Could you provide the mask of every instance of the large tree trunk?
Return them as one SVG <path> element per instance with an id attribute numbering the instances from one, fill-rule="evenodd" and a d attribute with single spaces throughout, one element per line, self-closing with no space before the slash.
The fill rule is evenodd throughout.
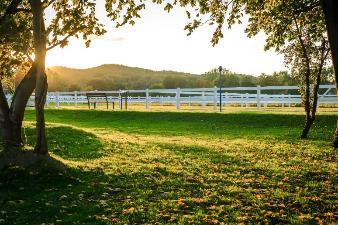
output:
<path id="1" fill-rule="evenodd" d="M 332 59 L 335 76 L 337 95 L 338 97 L 338 1 L 336 0 L 322 0 L 322 5 L 325 17 L 326 25 L 331 52 Z M 333 146 L 338 149 L 338 118 L 337 121 L 336 129 L 333 141 Z"/>
<path id="2" fill-rule="evenodd" d="M 35 152 L 39 154 L 48 154 L 47 140 L 45 130 L 44 105 L 45 105 L 47 90 L 47 78 L 45 70 L 46 44 L 46 34 L 44 21 L 43 14 L 43 6 L 41 0 L 30 0 L 30 4 L 32 9 L 33 17 L 33 33 L 34 41 L 35 55 L 36 75 L 35 99 L 36 117 L 36 133 L 37 137 L 36 141 Z"/>
<path id="3" fill-rule="evenodd" d="M 12 125 L 13 139 L 14 141 L 20 145 L 24 144 L 22 138 L 21 133 L 22 127 L 22 123 L 24 116 L 25 109 L 28 101 L 35 88 L 36 82 L 36 69 L 34 65 L 33 65 L 22 80 L 19 85 L 16 89 L 14 94 L 13 97 L 10 109 L 10 120 Z"/>
<path id="4" fill-rule="evenodd" d="M 0 82 L 0 124 L 1 136 L 7 148 L 14 147 L 18 147 L 23 145 L 22 136 L 21 138 L 22 123 L 26 106 L 29 98 L 34 90 L 35 86 L 35 71 L 34 67 L 32 67 L 25 76 L 24 78 L 16 89 L 14 94 L 12 98 L 11 107 L 9 108 L 5 95 Z"/>

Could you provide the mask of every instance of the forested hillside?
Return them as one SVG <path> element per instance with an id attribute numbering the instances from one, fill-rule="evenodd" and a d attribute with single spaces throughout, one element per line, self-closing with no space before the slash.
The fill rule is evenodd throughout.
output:
<path id="1" fill-rule="evenodd" d="M 213 87 L 219 85 L 219 73 L 217 69 L 214 69 L 201 75 L 184 73 L 172 71 L 155 71 L 141 68 L 129 67 L 121 65 L 110 64 L 86 69 L 77 69 L 62 67 L 52 67 L 47 69 L 49 87 L 49 91 L 102 90 L 136 89 L 157 88 Z M 253 86 L 260 85 L 264 86 L 283 85 L 297 85 L 297 82 L 293 79 L 287 71 L 276 72 L 272 74 L 263 74 L 256 76 L 235 73 L 225 69 L 222 78 L 222 83 L 224 87 L 245 86 Z M 328 83 L 332 74 L 330 71 L 326 71 L 326 75 L 323 83 Z M 19 80 L 15 82 L 19 84 Z"/>
<path id="2" fill-rule="evenodd" d="M 76 90 L 107 90 L 130 89 L 161 88 L 169 88 L 178 86 L 187 87 L 196 86 L 196 80 L 200 76 L 191 74 L 169 71 L 154 71 L 146 69 L 123 66 L 123 65 L 112 65 L 104 65 L 87 69 L 75 69 L 63 67 L 52 67 L 47 70 L 47 72 L 49 83 L 49 90 L 67 90 L 71 91 Z"/>

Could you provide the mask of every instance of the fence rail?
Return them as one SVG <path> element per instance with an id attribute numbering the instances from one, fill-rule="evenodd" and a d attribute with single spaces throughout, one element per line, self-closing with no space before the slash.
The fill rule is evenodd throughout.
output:
<path id="1" fill-rule="evenodd" d="M 242 107 L 251 105 L 255 105 L 259 110 L 262 106 L 275 105 L 286 106 L 291 107 L 302 102 L 300 94 L 285 94 L 286 91 L 295 90 L 299 90 L 298 86 L 257 86 L 255 87 L 223 87 L 221 93 L 219 87 L 209 88 L 156 89 L 134 90 L 102 91 L 88 91 L 60 92 L 48 92 L 47 96 L 46 105 L 53 104 L 58 107 L 62 104 L 74 104 L 75 106 L 88 103 L 86 93 L 104 93 L 108 95 L 108 102 L 116 102 L 122 109 L 122 103 L 126 101 L 128 105 L 135 104 L 144 104 L 145 108 L 150 108 L 152 104 L 158 104 L 163 105 L 172 104 L 179 110 L 182 104 L 191 105 L 199 105 L 204 106 L 209 105 L 213 105 L 215 111 L 222 101 L 222 105 L 235 104 Z M 319 105 L 332 104 L 338 104 L 338 98 L 336 94 L 336 87 L 333 85 L 320 85 Z M 30 99 L 29 105 L 34 104 L 34 94 Z M 96 100 L 98 102 L 106 100 L 98 97 Z M 273 94 L 266 92 L 275 92 Z"/>

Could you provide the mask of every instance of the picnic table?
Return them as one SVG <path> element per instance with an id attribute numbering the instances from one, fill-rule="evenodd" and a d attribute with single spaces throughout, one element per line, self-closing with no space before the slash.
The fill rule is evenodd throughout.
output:
<path id="1" fill-rule="evenodd" d="M 86 93 L 86 94 L 89 110 L 91 107 L 92 102 L 94 106 L 94 109 L 96 109 L 97 102 L 98 103 L 106 103 L 106 106 L 108 110 L 109 108 L 109 103 L 108 94 L 103 92 L 90 92 Z M 127 92 L 124 92 L 125 104 L 125 109 L 127 109 L 128 101 Z M 123 98 L 122 94 L 119 94 L 120 109 L 122 110 L 123 102 Z M 115 108 L 114 100 L 112 102 L 113 106 L 113 110 Z"/>

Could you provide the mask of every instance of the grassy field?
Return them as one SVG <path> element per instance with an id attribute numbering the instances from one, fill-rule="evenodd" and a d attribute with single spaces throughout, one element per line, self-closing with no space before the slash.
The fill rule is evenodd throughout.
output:
<path id="1" fill-rule="evenodd" d="M 308 140 L 298 140 L 304 118 L 299 110 L 272 112 L 266 110 L 261 112 L 249 111 L 232 111 L 227 114 L 194 112 L 97 111 L 62 109 L 47 109 L 46 114 L 50 152 L 59 166 L 55 167 L 47 167 L 41 165 L 26 169 L 18 168 L 8 168 L 0 172 L 0 224 L 260 224 L 338 224 L 337 171 L 337 152 L 330 147 L 330 143 L 335 124 L 334 110 L 323 111 L 318 118 Z M 25 133 L 28 144 L 32 146 L 34 141 L 34 111 L 27 111 L 25 119 Z"/>

